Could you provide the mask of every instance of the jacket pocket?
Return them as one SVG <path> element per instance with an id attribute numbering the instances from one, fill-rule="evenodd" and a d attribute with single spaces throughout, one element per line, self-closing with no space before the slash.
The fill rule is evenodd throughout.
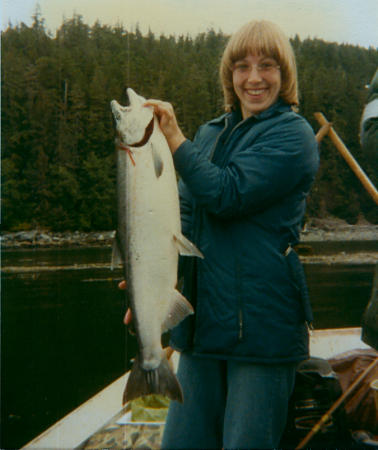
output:
<path id="1" fill-rule="evenodd" d="M 289 265 L 296 285 L 299 291 L 301 299 L 302 305 L 302 309 L 304 320 L 310 325 L 313 321 L 313 315 L 310 300 L 307 284 L 306 283 L 304 270 L 299 258 L 296 252 L 289 246 L 285 253 L 286 260 L 287 260 Z"/>

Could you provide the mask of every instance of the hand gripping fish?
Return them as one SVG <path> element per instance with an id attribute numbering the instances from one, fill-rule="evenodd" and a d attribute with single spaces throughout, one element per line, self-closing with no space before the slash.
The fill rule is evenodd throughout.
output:
<path id="1" fill-rule="evenodd" d="M 179 253 L 183 255 L 203 257 L 196 247 L 181 234 L 179 202 L 176 177 L 170 150 L 151 107 L 143 107 L 145 100 L 129 88 L 127 92 L 130 102 L 130 107 L 121 107 L 115 99 L 110 104 L 116 122 L 117 136 L 117 183 L 118 223 L 113 247 L 112 268 L 122 263 L 138 342 L 139 353 L 135 359 L 126 387 L 123 400 L 124 404 L 133 399 L 150 394 L 161 394 L 182 402 L 183 398 L 181 387 L 171 369 L 161 345 L 161 334 L 180 323 L 186 316 L 193 313 L 193 308 L 185 298 L 176 290 L 178 257 Z"/>

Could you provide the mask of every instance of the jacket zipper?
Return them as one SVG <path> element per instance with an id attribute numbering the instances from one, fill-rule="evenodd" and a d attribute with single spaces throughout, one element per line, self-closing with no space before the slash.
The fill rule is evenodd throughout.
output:
<path id="1" fill-rule="evenodd" d="M 242 312 L 240 308 L 239 313 L 239 340 L 242 340 L 243 334 L 243 321 Z"/>
<path id="2" fill-rule="evenodd" d="M 241 283 L 242 285 L 241 276 L 241 268 L 240 263 L 241 262 L 237 261 L 237 293 L 238 297 L 239 317 L 239 340 L 242 340 L 243 336 L 243 311 L 242 292 L 242 288 Z"/>
<path id="3" fill-rule="evenodd" d="M 239 323 L 239 340 L 242 340 L 243 336 L 243 323 L 242 300 L 242 295 L 240 286 L 241 284 L 241 277 L 240 270 L 241 272 L 239 261 L 237 263 L 237 281 L 238 301 L 239 313 L 238 317 Z M 219 139 L 228 127 L 229 121 L 226 117 L 226 125 L 218 136 L 212 150 L 209 160 L 212 161 L 213 156 L 218 143 Z M 241 125 L 242 125 L 243 121 L 242 121 L 233 128 L 229 134 L 223 146 L 224 147 L 234 131 Z"/>

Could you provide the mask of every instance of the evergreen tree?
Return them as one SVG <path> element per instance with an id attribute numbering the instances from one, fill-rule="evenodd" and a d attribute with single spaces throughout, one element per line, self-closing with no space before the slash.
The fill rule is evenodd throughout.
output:
<path id="1" fill-rule="evenodd" d="M 138 27 L 133 31 L 125 31 L 122 26 L 103 26 L 98 22 L 90 28 L 78 14 L 63 22 L 55 37 L 46 33 L 43 19 L 37 7 L 31 28 L 21 24 L 2 32 L 2 77 L 1 81 L 2 107 L 2 212 L 4 229 L 17 229 L 40 226 L 56 229 L 115 229 L 115 190 L 114 131 L 109 102 L 114 99 L 125 105 L 128 86 L 144 97 L 162 99 L 173 104 L 180 125 L 188 138 L 192 139 L 200 125 L 222 113 L 223 98 L 218 72 L 220 59 L 228 38 L 223 33 L 212 30 L 194 36 L 155 36 L 150 30 L 145 37 Z M 300 40 L 298 35 L 291 40 L 297 59 L 300 95 L 300 112 L 317 131 L 319 127 L 313 112 L 321 111 L 333 125 L 345 144 L 374 183 L 378 182 L 366 162 L 359 143 L 359 123 L 365 101 L 365 85 L 369 83 L 378 65 L 378 49 L 326 42 L 319 39 Z M 309 197 L 306 217 L 322 217 L 332 214 L 354 224 L 361 216 L 378 224 L 377 207 L 329 139 L 325 137 L 320 145 L 321 159 L 320 169 Z"/>

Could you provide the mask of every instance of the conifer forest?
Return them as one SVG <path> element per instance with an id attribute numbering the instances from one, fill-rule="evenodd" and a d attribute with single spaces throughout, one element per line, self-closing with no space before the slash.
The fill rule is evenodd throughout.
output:
<path id="1" fill-rule="evenodd" d="M 55 231 L 78 230 L 111 230 L 116 228 L 116 196 L 115 131 L 109 102 L 114 99 L 126 105 L 126 88 L 130 87 L 146 98 L 161 99 L 173 103 L 183 133 L 192 140 L 200 124 L 222 114 L 223 97 L 218 75 L 219 61 L 229 36 L 213 30 L 193 36 L 142 35 L 137 25 L 133 31 L 127 31 L 120 25 L 110 26 L 97 23 L 90 28 L 78 14 L 63 22 L 55 37 L 45 29 L 43 17 L 35 13 L 33 25 L 10 25 L 2 34 L 2 72 L 1 89 L 2 111 L 2 229 L 12 231 L 43 228 Z M 317 39 L 301 39 L 297 36 L 291 40 L 297 59 L 300 95 L 299 113 L 307 119 L 317 133 L 320 127 L 312 114 L 318 111 L 323 113 L 375 186 L 378 181 L 365 160 L 359 141 L 359 123 L 366 99 L 366 89 L 378 66 L 378 49 L 333 43 Z M 307 202 L 306 219 L 334 216 L 353 224 L 362 218 L 378 224 L 378 208 L 329 138 L 325 137 L 320 144 L 321 166 Z"/>

